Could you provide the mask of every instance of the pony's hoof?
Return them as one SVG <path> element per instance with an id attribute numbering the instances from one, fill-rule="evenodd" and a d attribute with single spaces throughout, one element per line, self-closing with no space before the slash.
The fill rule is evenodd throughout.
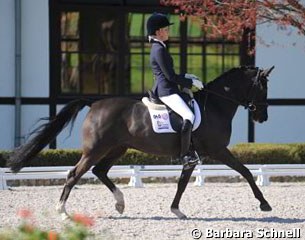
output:
<path id="1" fill-rule="evenodd" d="M 71 217 L 66 213 L 62 213 L 60 214 L 61 216 L 62 221 L 72 220 L 71 219 Z"/>
<path id="2" fill-rule="evenodd" d="M 175 208 L 171 208 L 171 212 L 175 214 L 179 219 L 187 219 L 187 216 L 180 211 L 179 209 Z"/>
<path id="3" fill-rule="evenodd" d="M 267 203 L 263 203 L 265 204 L 261 204 L 260 207 L 262 211 L 272 211 L 272 209 L 270 205 Z"/>
<path id="4" fill-rule="evenodd" d="M 116 203 L 115 206 L 116 210 L 121 214 L 124 212 L 124 208 L 125 208 L 124 204 L 118 203 Z"/>
<path id="5" fill-rule="evenodd" d="M 55 208 L 57 213 L 59 213 L 59 214 L 63 212 L 63 205 L 60 203 L 59 202 L 56 206 L 56 208 Z"/>

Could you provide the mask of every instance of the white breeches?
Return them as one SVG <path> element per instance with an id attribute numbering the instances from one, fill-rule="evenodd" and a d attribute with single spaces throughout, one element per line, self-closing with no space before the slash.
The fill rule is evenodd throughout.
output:
<path id="1" fill-rule="evenodd" d="M 178 94 L 174 94 L 166 96 L 160 97 L 159 98 L 160 100 L 183 118 L 183 120 L 188 120 L 193 124 L 195 117 L 193 113 L 187 105 L 183 100 Z"/>

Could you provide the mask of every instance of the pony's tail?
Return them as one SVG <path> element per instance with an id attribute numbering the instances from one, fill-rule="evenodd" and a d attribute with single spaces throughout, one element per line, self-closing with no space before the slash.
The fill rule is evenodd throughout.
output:
<path id="1" fill-rule="evenodd" d="M 7 164 L 11 169 L 15 173 L 19 171 L 29 162 L 47 145 L 72 121 L 72 127 L 78 113 L 83 107 L 92 105 L 93 101 L 85 99 L 79 99 L 71 102 L 66 105 L 55 117 L 45 124 L 42 125 L 32 132 L 31 134 L 37 134 L 26 143 L 15 149 L 11 154 L 8 160 Z"/>

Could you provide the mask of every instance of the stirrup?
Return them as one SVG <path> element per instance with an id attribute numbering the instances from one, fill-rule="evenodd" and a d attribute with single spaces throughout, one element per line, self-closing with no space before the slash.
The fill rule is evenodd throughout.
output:
<path id="1" fill-rule="evenodd" d="M 196 151 L 189 151 L 186 155 L 181 158 L 182 163 L 184 168 L 187 169 L 188 169 L 193 166 L 197 165 L 200 161 L 199 155 L 198 155 Z"/>

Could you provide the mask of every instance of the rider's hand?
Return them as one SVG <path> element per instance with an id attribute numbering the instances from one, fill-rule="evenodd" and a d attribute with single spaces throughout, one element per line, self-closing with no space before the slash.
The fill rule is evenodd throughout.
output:
<path id="1" fill-rule="evenodd" d="M 204 88 L 204 87 L 203 83 L 199 80 L 195 79 L 192 79 L 192 85 L 200 90 Z"/>
<path id="2" fill-rule="evenodd" d="M 199 80 L 199 77 L 195 76 L 197 75 L 186 73 L 185 76 L 185 78 L 191 79 L 195 79 Z"/>

